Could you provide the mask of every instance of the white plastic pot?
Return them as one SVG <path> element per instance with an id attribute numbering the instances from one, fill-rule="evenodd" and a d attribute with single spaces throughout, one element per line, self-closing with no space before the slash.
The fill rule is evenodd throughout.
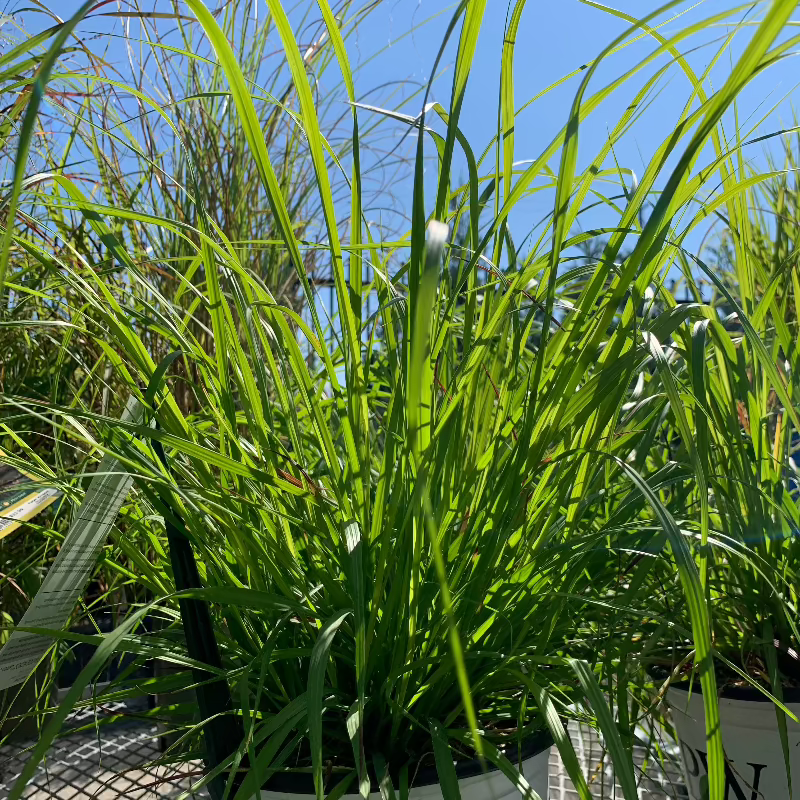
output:
<path id="1" fill-rule="evenodd" d="M 755 690 L 739 690 L 732 696 L 719 698 L 722 739 L 727 762 L 725 800 L 788 800 L 789 795 L 785 762 L 773 703 Z M 706 736 L 702 696 L 695 685 L 691 694 L 683 689 L 669 688 L 667 695 L 679 741 L 684 776 L 691 800 L 704 800 L 707 796 L 707 757 Z M 794 798 L 800 798 L 800 726 L 786 716 L 793 792 Z M 786 702 L 787 707 L 800 719 L 800 702 Z"/>
<path id="2" fill-rule="evenodd" d="M 518 800 L 521 796 L 519 791 L 506 776 L 497 770 L 493 769 L 487 772 L 459 779 L 459 787 L 462 800 Z M 543 800 L 548 799 L 548 766 L 550 747 L 548 744 L 544 749 L 522 761 L 522 772 L 528 782 Z M 443 794 L 438 782 L 413 786 L 409 789 L 409 800 L 441 800 Z M 275 791 L 267 789 L 260 792 L 260 800 L 310 800 L 314 795 L 303 792 Z M 361 800 L 360 795 L 351 793 L 343 796 L 342 800 Z M 370 794 L 370 800 L 381 800 L 380 792 L 375 791 Z"/>

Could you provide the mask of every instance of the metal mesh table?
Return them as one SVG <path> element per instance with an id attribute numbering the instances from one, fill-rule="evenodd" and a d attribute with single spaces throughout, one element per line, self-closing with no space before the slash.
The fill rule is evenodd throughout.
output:
<path id="1" fill-rule="evenodd" d="M 155 765 L 161 756 L 156 725 L 133 720 L 121 724 L 117 723 L 109 730 L 99 727 L 93 732 L 81 732 L 56 740 L 47 757 L 37 769 L 24 794 L 26 800 L 141 800 L 175 797 L 188 790 L 196 779 L 201 764 L 185 764 L 178 767 Z M 6 744 L 0 750 L 0 800 L 4 800 L 21 771 L 34 743 Z M 89 724 L 95 717 L 90 709 L 70 716 L 68 724 L 72 727 Z M 124 711 L 122 704 L 109 704 L 108 712 Z"/>
<path id="2" fill-rule="evenodd" d="M 96 731 L 70 735 L 55 742 L 46 760 L 37 769 L 25 792 L 25 800 L 149 800 L 153 798 L 176 798 L 189 789 L 202 773 L 200 762 L 177 766 L 155 765 L 161 756 L 155 724 L 133 720 L 106 730 L 101 725 Z M 592 730 L 571 726 L 570 731 L 575 750 L 594 796 L 600 800 L 622 800 L 622 794 L 601 741 Z M 646 747 L 636 746 L 635 753 L 640 800 L 685 800 L 687 796 L 677 765 L 669 763 L 665 769 L 649 758 Z M 0 800 L 5 800 L 28 755 L 31 744 L 4 745 L 0 750 Z M 549 762 L 550 800 L 578 800 L 578 795 L 565 772 L 557 751 L 553 747 Z M 86 710 L 70 718 L 70 725 L 85 724 L 93 719 L 93 711 Z M 208 800 L 204 792 L 192 796 L 199 800 Z M 124 710 L 119 705 L 110 707 L 108 711 Z"/>
<path id="3" fill-rule="evenodd" d="M 620 786 L 616 780 L 609 756 L 595 731 L 584 726 L 570 725 L 570 736 L 583 772 L 586 777 L 593 797 L 599 800 L 623 800 L 624 796 Z M 667 759 L 665 765 L 658 762 L 644 745 L 635 745 L 634 756 L 639 800 L 687 800 L 688 796 L 677 761 Z M 579 796 L 565 770 L 556 748 L 551 749 L 549 769 L 550 800 L 578 800 Z M 677 749 L 667 744 L 667 749 L 675 755 Z"/>

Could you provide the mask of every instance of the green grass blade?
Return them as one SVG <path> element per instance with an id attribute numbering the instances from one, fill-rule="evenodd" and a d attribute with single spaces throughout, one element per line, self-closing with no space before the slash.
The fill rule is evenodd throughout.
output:
<path id="1" fill-rule="evenodd" d="M 0 253 L 0 303 L 3 294 L 10 255 L 11 244 L 19 197 L 40 105 L 45 95 L 47 82 L 64 45 L 74 29 L 94 4 L 94 0 L 87 0 L 68 21 L 61 26 L 47 52 L 39 65 L 19 132 L 19 139 L 14 164 L 14 173 L 10 197 L 7 203 L 8 210 Z"/>
<path id="2" fill-rule="evenodd" d="M 629 752 L 623 743 L 616 723 L 612 715 L 604 695 L 593 672 L 585 662 L 571 659 L 570 664 L 578 679 L 589 703 L 596 716 L 615 769 L 616 778 L 619 782 L 626 800 L 638 800 L 639 795 L 633 770 L 633 763 Z"/>
<path id="3" fill-rule="evenodd" d="M 317 800 L 324 800 L 322 736 L 323 697 L 325 677 L 328 666 L 329 652 L 335 636 L 342 623 L 353 612 L 345 610 L 328 620 L 319 632 L 312 653 L 309 669 L 307 694 L 308 702 L 309 738 L 312 754 L 314 783 Z"/>
<path id="4" fill-rule="evenodd" d="M 581 800 L 591 800 L 591 794 L 568 734 L 558 714 L 554 704 L 547 690 L 532 680 L 529 676 L 519 672 L 516 676 L 525 683 L 534 695 L 558 750 L 563 764 Z"/>
<path id="5" fill-rule="evenodd" d="M 437 720 L 431 720 L 430 724 L 433 749 L 440 789 L 444 800 L 461 800 L 460 792 L 457 775 L 453 761 L 453 756 L 445 729 Z"/>

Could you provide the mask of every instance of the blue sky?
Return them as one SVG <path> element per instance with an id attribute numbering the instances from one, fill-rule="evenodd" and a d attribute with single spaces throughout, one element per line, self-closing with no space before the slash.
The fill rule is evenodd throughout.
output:
<path id="1" fill-rule="evenodd" d="M 356 92 L 371 102 L 396 102 L 385 90 L 377 95 L 368 92 L 393 80 L 422 85 L 426 82 L 455 5 L 441 0 L 384 0 L 347 42 L 353 62 L 365 65 L 356 74 Z M 553 0 L 544 3 L 530 0 L 522 17 L 515 57 L 515 96 L 517 107 L 552 83 L 594 58 L 603 48 L 626 28 L 626 23 L 597 8 L 577 0 Z M 478 154 L 495 134 L 501 51 L 508 9 L 504 0 L 489 0 L 461 118 L 461 128 Z M 640 175 L 655 149 L 673 127 L 691 91 L 687 79 L 674 65 L 661 81 L 649 106 L 614 151 L 618 163 Z M 739 97 L 740 125 L 746 130 L 775 104 L 780 105 L 754 133 L 763 134 L 791 124 L 792 112 L 789 100 L 781 99 L 793 91 L 797 78 L 796 58 L 788 58 L 762 75 Z M 582 73 L 536 101 L 519 117 L 516 132 L 516 160 L 535 159 L 565 122 Z M 647 76 L 667 61 L 663 56 L 594 112 L 580 128 L 580 163 L 586 165 L 606 139 L 608 133 Z M 597 71 L 589 86 L 589 95 L 626 70 L 655 48 L 653 39 L 647 37 L 607 59 Z M 680 45 L 695 70 L 701 74 L 732 27 L 728 25 L 716 25 Z M 699 4 L 683 3 L 657 19 L 661 22 L 677 12 L 686 12 L 660 29 L 666 36 L 697 21 L 732 7 L 730 2 L 708 0 Z M 544 191 L 521 205 L 512 220 L 517 228 L 527 229 L 552 209 L 552 194 Z M 737 34 L 732 48 L 713 69 L 706 90 L 720 88 L 754 28 L 750 27 Z M 456 41 L 453 36 L 431 97 L 448 106 Z M 616 9 L 642 17 L 659 6 L 645 0 L 617 0 Z M 392 190 L 402 209 L 410 197 L 410 180 L 398 178 Z M 744 8 L 727 20 L 760 19 L 767 6 L 763 3 L 753 8 Z M 120 21 L 96 18 L 82 23 L 81 30 L 107 30 Z M 390 122 L 383 127 L 389 142 L 407 132 L 402 124 Z M 57 0 L 57 12 L 65 17 L 80 5 L 76 0 Z M 747 147 L 746 157 L 763 166 L 763 144 Z M 148 0 L 141 8 L 166 10 L 170 5 L 164 0 Z M 602 211 L 587 214 L 584 225 L 602 225 Z M 418 113 L 422 101 L 420 96 L 404 107 L 407 113 Z M 466 175 L 463 159 L 455 160 L 454 179 Z M 109 57 L 125 58 L 122 49 L 110 40 Z M 731 113 L 726 116 L 726 133 L 733 130 Z M 292 14 L 309 5 L 308 0 L 300 0 Z M 323 76 L 323 82 L 337 78 L 335 71 Z M 773 140 L 771 147 L 777 153 L 780 140 Z M 550 163 L 554 171 L 558 166 L 557 157 Z M 434 202 L 429 186 L 429 206 Z"/>
<path id="2" fill-rule="evenodd" d="M 627 28 L 625 22 L 577 0 L 560 0 L 544 3 L 530 1 L 523 14 L 515 54 L 515 99 L 518 107 L 534 95 L 596 56 L 604 47 Z M 480 151 L 496 132 L 500 57 L 507 13 L 507 3 L 489 0 L 460 124 L 475 150 Z M 691 92 L 688 80 L 675 66 L 663 79 L 651 105 L 615 150 L 618 162 L 640 175 L 658 145 L 675 124 Z M 791 100 L 781 99 L 792 93 L 798 80 L 797 58 L 790 58 L 764 72 L 741 94 L 738 111 L 741 127 L 746 130 L 777 104 L 755 133 L 764 134 L 792 124 Z M 535 159 L 565 122 L 582 74 L 537 100 L 517 121 L 516 159 Z M 413 80 L 427 80 L 451 11 L 424 24 L 410 38 L 391 44 L 380 58 L 380 67 L 369 66 L 378 75 L 406 76 Z M 436 0 L 399 0 L 386 4 L 371 16 L 358 38 L 365 48 L 388 44 L 414 20 L 419 22 L 452 6 Z M 580 132 L 580 160 L 585 165 L 599 147 L 652 68 L 639 75 L 602 106 L 582 125 Z M 654 49 L 655 42 L 649 37 L 608 58 L 591 80 L 588 93 L 598 90 Z M 732 26 L 717 25 L 680 46 L 698 75 L 704 71 Z M 732 7 L 732 3 L 710 0 L 696 5 L 682 3 L 658 21 L 689 8 L 685 14 L 660 29 L 665 36 Z M 741 52 L 752 34 L 752 26 L 737 34 L 729 56 L 723 56 L 712 72 L 709 88 L 718 89 L 730 73 L 732 62 Z M 616 0 L 615 8 L 640 17 L 658 8 L 660 4 L 638 0 Z M 453 75 L 449 69 L 434 87 L 433 98 L 447 104 Z M 744 19 L 760 19 L 766 8 L 764 4 L 754 9 L 746 9 L 728 18 L 731 23 Z M 530 214 L 551 210 L 552 196 L 545 194 L 530 204 Z M 746 148 L 746 157 L 763 166 L 763 144 Z M 733 117 L 726 115 L 726 135 L 733 136 Z M 777 138 L 770 145 L 776 153 L 780 149 Z M 448 64 L 452 64 L 454 50 L 451 46 Z M 668 60 L 663 57 L 655 64 L 660 67 Z"/>

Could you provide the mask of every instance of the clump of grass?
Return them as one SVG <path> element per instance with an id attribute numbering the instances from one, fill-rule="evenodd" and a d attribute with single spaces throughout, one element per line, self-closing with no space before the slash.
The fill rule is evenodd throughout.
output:
<path id="1" fill-rule="evenodd" d="M 687 406 L 684 422 L 671 410 L 653 425 L 655 447 L 646 456 L 663 467 L 686 468 L 694 442 L 704 478 L 679 497 L 689 534 L 708 542 L 702 564 L 706 572 L 706 593 L 714 609 L 714 645 L 722 686 L 759 686 L 780 699 L 783 687 L 799 685 L 800 669 L 796 656 L 798 646 L 796 577 L 798 516 L 796 470 L 793 457 L 797 444 L 797 415 L 794 383 L 798 368 L 796 346 L 798 278 L 794 261 L 795 233 L 792 212 L 797 195 L 791 139 L 785 140 L 783 164 L 772 161 L 764 173 L 753 173 L 741 159 L 735 164 L 737 179 L 751 185 L 719 210 L 718 246 L 709 250 L 708 263 L 694 257 L 681 259 L 686 275 L 699 274 L 699 279 L 689 279 L 696 322 L 691 330 L 674 337 L 670 368 Z M 684 636 L 654 636 L 652 657 L 680 676 L 689 674 L 693 665 L 692 644 Z M 655 568 L 663 588 L 657 595 L 660 614 L 669 613 L 671 576 L 668 563 Z M 698 518 L 696 510 L 706 504 L 706 516 Z"/>
<path id="2" fill-rule="evenodd" d="M 378 241 L 363 219 L 361 157 L 363 118 L 339 22 L 325 1 L 318 3 L 349 101 L 347 233 L 331 177 L 345 169 L 327 146 L 303 55 L 280 3 L 270 2 L 270 21 L 282 47 L 297 104 L 292 117 L 304 134 L 293 139 L 312 167 L 322 229 L 314 249 L 330 271 L 336 299 L 333 335 L 319 315 L 308 265 L 253 88 L 218 21 L 199 0 L 188 1 L 215 52 L 217 85 L 245 172 L 268 201 L 274 240 L 267 256 L 294 270 L 305 312 L 265 283 L 254 243 L 225 228 L 226 204 L 208 209 L 196 152 L 187 144 L 176 162 L 196 177 L 177 202 L 160 209 L 92 202 L 63 171 L 51 175 L 59 202 L 36 186 L 26 188 L 44 208 L 69 208 L 125 278 L 114 283 L 80 258 L 68 258 L 31 234 L 10 230 L 6 238 L 35 265 L 70 286 L 86 310 L 86 334 L 102 348 L 120 382 L 145 402 L 149 425 L 122 424 L 88 407 L 27 402 L 75 440 L 116 454 L 137 478 L 136 507 L 154 556 L 146 560 L 134 541 L 117 536 L 114 545 L 171 623 L 153 635 L 135 636 L 135 626 L 154 606 L 145 605 L 102 642 L 77 687 L 113 652 L 137 650 L 207 672 L 228 685 L 242 741 L 216 742 L 229 756 L 209 759 L 206 781 L 227 796 L 248 797 L 278 770 L 310 772 L 318 798 L 354 785 L 367 795 L 370 775 L 404 795 L 418 765 L 434 761 L 447 799 L 458 797 L 452 759 L 482 757 L 520 780 L 502 750 L 548 727 L 583 798 L 589 794 L 558 717 L 581 702 L 603 730 L 627 800 L 638 796 L 629 746 L 637 719 L 628 713 L 625 676 L 633 646 L 600 636 L 648 602 L 656 555 L 663 555 L 682 598 L 706 704 L 710 798 L 722 800 L 724 773 L 712 655 L 708 549 L 712 533 L 707 447 L 692 436 L 702 409 L 685 406 L 662 341 L 693 341 L 693 314 L 715 321 L 711 309 L 678 306 L 662 291 L 665 308 L 654 315 L 642 300 L 681 262 L 685 238 L 713 209 L 737 200 L 749 183 L 733 166 L 741 145 L 724 150 L 717 126 L 744 86 L 794 41 L 775 43 L 794 6 L 785 2 L 769 3 L 724 85 L 709 93 L 678 49 L 730 15 L 720 14 L 664 37 L 646 20 L 627 19 L 631 26 L 586 69 L 565 125 L 533 162 L 518 166 L 513 51 L 523 0 L 510 15 L 503 53 L 497 136 L 480 158 L 459 129 L 463 97 L 487 3 L 481 0 L 460 4 L 447 34 L 459 38 L 449 110 L 429 105 L 420 117 L 391 116 L 418 132 L 410 229 L 400 240 Z M 672 67 L 689 77 L 693 97 L 632 189 L 613 162 L 613 149 L 658 81 Z M 580 171 L 577 157 L 581 122 L 607 97 L 631 86 L 634 77 L 665 53 L 672 60 L 638 85 L 600 152 Z M 177 599 L 214 604 L 213 632 L 223 667 L 193 658 L 186 615 L 175 610 Z M 537 181 L 554 192 L 553 212 L 524 253 L 511 214 Z M 656 46 L 636 67 L 593 95 L 588 90 L 598 63 L 643 35 Z M 686 467 L 650 471 L 653 443 L 668 405 L 687 451 Z M 578 218 L 591 196 L 607 197 L 606 180 L 623 186 L 623 203 L 611 229 L 575 233 Z M 178 526 L 192 547 L 203 588 L 182 588 L 165 547 L 164 523 Z M 189 309 L 142 268 L 139 242 L 153 242 L 148 262 L 186 285 Z M 766 381 L 785 394 L 756 327 L 744 332 Z M 698 540 L 673 516 L 697 482 Z M 439 164 L 435 198 L 425 197 L 423 163 L 431 141 Z M 713 175 L 725 187 L 683 225 L 683 216 Z M 68 706 L 57 712 L 25 769 L 32 771 L 58 731 Z M 146 691 L 193 687 L 198 672 L 147 683 Z M 573 269 L 576 247 L 603 238 L 602 255 Z M 199 720 L 176 748 L 187 758 L 209 721 Z M 470 178 L 459 186 L 451 174 L 456 146 L 463 151 Z M 653 367 L 654 401 L 641 403 L 637 380 Z M 105 697 L 122 697 L 143 690 L 121 679 Z M 169 125 L 175 121 L 142 91 L 141 98 Z M 169 243 L 179 241 L 187 256 L 175 264 Z M 194 403 L 178 402 L 188 375 Z M 184 271 L 187 262 L 205 280 L 192 283 Z M 715 152 L 708 164 L 697 165 L 708 143 Z M 364 313 L 368 297 L 378 298 L 375 315 Z M 164 448 L 171 469 L 153 449 Z M 613 689 L 610 707 L 601 688 Z"/>

